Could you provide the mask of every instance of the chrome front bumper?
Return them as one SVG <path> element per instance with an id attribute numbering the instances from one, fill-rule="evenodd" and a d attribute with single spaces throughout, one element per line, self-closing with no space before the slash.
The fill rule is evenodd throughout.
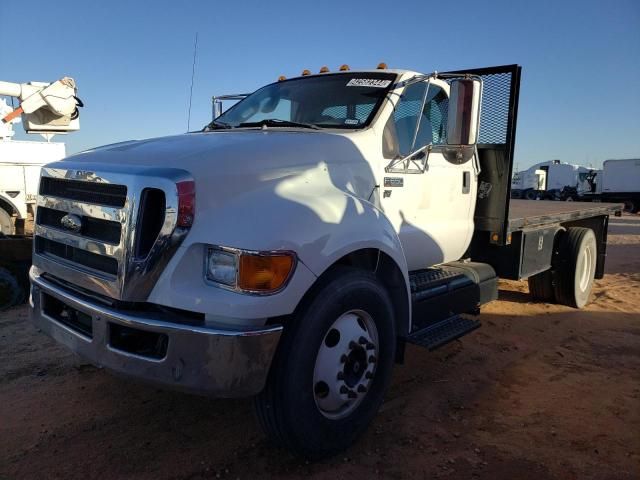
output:
<path id="1" fill-rule="evenodd" d="M 282 330 L 282 326 L 269 326 L 261 329 L 243 330 L 227 330 L 187 325 L 155 319 L 153 314 L 125 313 L 79 298 L 43 279 L 31 274 L 31 318 L 36 327 L 94 364 L 124 375 L 172 388 L 221 397 L 239 397 L 255 395 L 263 389 Z M 139 332 L 141 336 L 155 335 L 164 339 L 162 357 L 142 355 L 114 347 L 114 332 L 122 331 L 123 327 L 129 332 Z M 91 333 L 84 332 L 45 313 L 44 302 L 52 302 L 51 298 L 82 314 L 86 322 L 90 327 Z"/>

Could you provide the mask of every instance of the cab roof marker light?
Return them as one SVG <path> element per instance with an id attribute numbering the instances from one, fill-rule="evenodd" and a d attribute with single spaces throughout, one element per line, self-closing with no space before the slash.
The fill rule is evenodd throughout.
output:
<path id="1" fill-rule="evenodd" d="M 319 73 L 328 73 L 330 71 L 328 67 L 326 66 L 324 66 L 320 68 Z"/>
<path id="2" fill-rule="evenodd" d="M 302 76 L 306 76 L 311 75 L 311 74 L 310 70 L 306 69 L 304 69 L 301 74 Z"/>
<path id="3" fill-rule="evenodd" d="M 378 64 L 377 69 L 379 69 L 383 70 L 388 68 L 386 63 L 384 62 L 382 62 Z"/>
<path id="4" fill-rule="evenodd" d="M 281 74 L 278 78 L 278 81 L 282 81 L 286 80 L 286 76 L 282 75 Z"/>
<path id="5" fill-rule="evenodd" d="M 342 71 L 349 71 L 350 69 L 349 65 L 345 64 L 344 64 L 340 66 L 339 70 Z"/>

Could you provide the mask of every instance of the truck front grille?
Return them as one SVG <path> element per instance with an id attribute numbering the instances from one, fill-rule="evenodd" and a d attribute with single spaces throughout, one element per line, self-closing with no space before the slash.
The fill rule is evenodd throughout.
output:
<path id="1" fill-rule="evenodd" d="M 52 164 L 42 169 L 35 224 L 33 265 L 38 276 L 48 275 L 103 297 L 126 302 L 145 302 L 164 268 L 186 235 L 188 230 L 177 225 L 178 203 L 177 182 L 194 180 L 184 169 L 133 167 L 125 169 L 116 166 L 113 171 L 86 171 L 87 165 L 67 160 L 58 164 Z"/>
<path id="2" fill-rule="evenodd" d="M 127 187 L 123 185 L 95 182 L 62 179 L 49 177 L 42 177 L 40 185 L 40 194 L 50 196 L 94 204 L 121 208 L 125 205 L 127 193 Z"/>

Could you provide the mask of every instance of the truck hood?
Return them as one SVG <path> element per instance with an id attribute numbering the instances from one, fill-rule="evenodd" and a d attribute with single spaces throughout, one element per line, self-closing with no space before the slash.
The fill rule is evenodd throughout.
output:
<path id="1" fill-rule="evenodd" d="M 291 130 L 242 130 L 238 131 L 219 131 L 188 134 L 115 144 L 89 150 L 69 157 L 60 163 L 63 168 L 67 162 L 78 168 L 94 169 L 99 172 L 126 171 L 129 166 L 139 169 L 163 167 L 179 168 L 190 173 L 196 182 L 196 223 L 201 214 L 212 215 L 218 209 L 233 206 L 241 201 L 238 197 L 252 196 L 254 202 L 269 202 L 272 196 L 292 195 L 301 192 L 307 196 L 313 191 L 316 198 L 328 190 L 338 190 L 362 199 L 368 199 L 376 184 L 370 164 L 357 144 L 367 145 L 370 133 L 366 131 L 344 133 Z"/>
<path id="2" fill-rule="evenodd" d="M 247 174 L 285 169 L 297 169 L 317 165 L 321 162 L 330 163 L 338 162 L 342 164 L 363 161 L 363 157 L 349 136 L 340 133 L 260 130 L 245 130 L 241 131 L 223 131 L 186 134 L 142 140 L 129 141 L 100 147 L 81 152 L 66 158 L 73 162 L 128 165 L 156 167 L 175 167 L 190 171 L 196 178 L 205 173 L 214 171 L 218 174 Z"/>

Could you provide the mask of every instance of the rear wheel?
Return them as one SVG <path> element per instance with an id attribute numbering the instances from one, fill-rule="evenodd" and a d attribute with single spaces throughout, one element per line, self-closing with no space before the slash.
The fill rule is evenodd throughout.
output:
<path id="1" fill-rule="evenodd" d="M 329 274 L 315 296 L 301 308 L 284 330 L 265 390 L 255 398 L 255 404 L 258 420 L 265 431 L 273 440 L 297 454 L 309 458 L 319 458 L 336 453 L 348 447 L 366 429 L 378 410 L 389 382 L 395 354 L 395 330 L 392 303 L 386 290 L 372 273 L 349 268 L 341 268 Z"/>
<path id="2" fill-rule="evenodd" d="M 570 227 L 564 234 L 560 240 L 557 266 L 555 268 L 554 291 L 558 303 L 580 309 L 588 303 L 593 285 L 597 258 L 597 247 L 595 235 L 592 229 L 577 227 Z"/>
<path id="3" fill-rule="evenodd" d="M 0 311 L 20 303 L 24 293 L 19 283 L 13 274 L 13 273 L 6 269 L 0 267 Z"/>
<path id="4" fill-rule="evenodd" d="M 13 234 L 13 224 L 11 218 L 11 214 L 5 210 L 0 206 L 0 233 L 7 235 Z"/>
<path id="5" fill-rule="evenodd" d="M 638 207 L 634 201 L 632 200 L 628 200 L 624 202 L 624 210 L 631 213 L 637 213 L 638 211 Z"/>
<path id="6" fill-rule="evenodd" d="M 534 299 L 544 302 L 553 303 L 556 301 L 553 283 L 553 274 L 551 270 L 547 270 L 528 278 L 528 282 L 530 294 Z"/>

